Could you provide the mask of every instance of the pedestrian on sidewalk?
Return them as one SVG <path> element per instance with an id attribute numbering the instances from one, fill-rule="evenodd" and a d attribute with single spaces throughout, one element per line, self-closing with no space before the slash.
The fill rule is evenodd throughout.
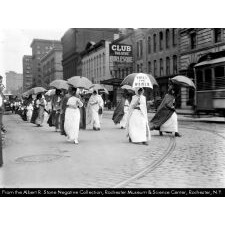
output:
<path id="1" fill-rule="evenodd" d="M 171 133 L 175 136 L 177 137 L 181 137 L 181 136 L 178 132 L 178 121 L 176 112 L 175 107 L 175 92 L 172 84 L 169 84 L 168 92 L 165 96 L 157 110 L 156 114 L 155 115 L 150 122 L 150 129 L 153 130 L 159 130 L 160 135 L 162 136 L 163 134 L 163 132 Z"/>
<path id="2" fill-rule="evenodd" d="M 70 87 L 69 90 L 70 95 L 71 93 L 71 97 L 68 99 L 67 106 L 65 114 L 65 119 L 64 128 L 67 136 L 67 140 L 69 141 L 73 141 L 76 144 L 78 144 L 79 127 L 80 123 L 80 111 L 79 107 L 82 107 L 83 105 L 83 104 L 80 99 L 76 97 L 77 89 L 78 88 Z"/>
<path id="3" fill-rule="evenodd" d="M 149 129 L 147 113 L 146 98 L 143 94 L 145 89 L 141 88 L 136 88 L 135 90 L 135 94 L 132 98 L 129 109 L 126 128 L 128 138 L 129 136 L 129 141 L 135 143 L 141 143 L 148 146 L 148 142 L 151 138 L 150 130 Z"/>
<path id="4" fill-rule="evenodd" d="M 80 129 L 84 129 L 85 131 L 86 127 L 86 110 L 85 99 L 84 94 L 80 89 L 77 94 L 77 96 L 81 101 L 83 104 L 83 106 L 78 108 L 80 109 Z"/>
<path id="5" fill-rule="evenodd" d="M 125 89 L 124 92 L 122 96 L 122 98 L 120 102 L 117 106 L 115 110 L 114 111 L 112 119 L 113 120 L 115 125 L 119 124 L 121 129 L 125 129 L 126 127 L 127 119 L 129 108 L 130 103 L 128 97 L 128 93 Z"/>

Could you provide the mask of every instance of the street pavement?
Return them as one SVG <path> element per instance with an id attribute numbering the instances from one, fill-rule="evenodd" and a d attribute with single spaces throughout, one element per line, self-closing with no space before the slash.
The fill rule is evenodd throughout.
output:
<path id="1" fill-rule="evenodd" d="M 37 127 L 33 124 L 21 120 L 20 116 L 10 114 L 4 116 L 4 123 L 8 130 L 3 151 L 4 157 L 4 165 L 0 170 L 0 187 L 9 188 L 107 188 L 113 187 L 146 188 L 178 188 L 182 187 L 187 188 L 208 188 L 225 187 L 225 128 L 224 124 L 206 123 L 187 121 L 179 121 L 179 131 L 183 136 L 180 138 L 173 138 L 169 133 L 163 136 L 159 136 L 157 131 L 151 132 L 152 136 L 148 146 L 129 143 L 124 130 L 120 129 L 114 125 L 111 119 L 111 114 L 106 112 L 103 117 L 101 131 L 93 131 L 89 126 L 87 130 L 80 130 L 79 139 L 79 145 L 67 142 L 65 137 L 56 132 L 45 123 L 43 127 Z"/>

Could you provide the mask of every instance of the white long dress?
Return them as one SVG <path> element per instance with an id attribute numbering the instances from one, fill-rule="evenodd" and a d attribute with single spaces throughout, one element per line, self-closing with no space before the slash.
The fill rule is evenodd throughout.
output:
<path id="1" fill-rule="evenodd" d="M 120 126 L 121 128 L 125 128 L 126 126 L 127 120 L 129 109 L 129 102 L 126 98 L 124 106 L 124 113 L 123 117 L 120 122 Z"/>
<path id="2" fill-rule="evenodd" d="M 94 128 L 100 128 L 100 121 L 98 112 L 102 102 L 99 96 L 100 95 L 92 95 L 89 100 L 90 109 L 91 113 L 91 124 L 92 124 Z"/>
<path id="3" fill-rule="evenodd" d="M 126 130 L 127 128 L 127 134 L 130 138 L 132 142 L 145 142 L 151 139 L 151 136 L 148 123 L 147 110 L 146 104 L 146 100 L 145 96 L 141 95 L 141 96 L 134 95 L 132 98 L 131 104 L 130 104 L 128 116 Z M 141 109 L 136 109 L 134 108 L 138 107 Z M 137 105 L 138 100 L 140 103 Z"/>
<path id="4" fill-rule="evenodd" d="M 160 131 L 163 132 L 178 132 L 178 124 L 177 115 L 175 111 L 170 118 L 163 124 L 160 127 Z"/>
<path id="5" fill-rule="evenodd" d="M 26 112 L 27 117 L 27 121 L 30 122 L 32 115 L 33 111 L 33 107 L 31 102 L 27 107 L 27 114 Z"/>
<path id="6" fill-rule="evenodd" d="M 65 113 L 65 117 L 64 128 L 68 138 L 68 140 L 78 142 L 79 127 L 80 121 L 80 111 L 78 107 L 82 107 L 83 105 L 79 98 L 73 96 L 71 97 L 70 97 L 67 103 L 68 108 L 67 106 Z"/>

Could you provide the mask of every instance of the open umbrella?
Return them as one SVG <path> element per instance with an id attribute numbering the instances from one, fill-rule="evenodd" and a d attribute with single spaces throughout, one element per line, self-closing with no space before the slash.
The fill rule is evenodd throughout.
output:
<path id="1" fill-rule="evenodd" d="M 120 88 L 122 89 L 125 89 L 129 91 L 135 91 L 134 88 L 133 88 L 129 85 L 124 85 Z"/>
<path id="2" fill-rule="evenodd" d="M 171 82 L 178 85 L 186 87 L 191 87 L 195 89 L 196 89 L 196 87 L 192 80 L 191 79 L 187 77 L 182 75 L 177 75 L 179 76 L 176 76 L 172 78 L 171 77 Z"/>
<path id="3" fill-rule="evenodd" d="M 133 88 L 140 87 L 146 87 L 153 88 L 153 85 L 158 85 L 157 81 L 155 79 L 152 75 L 143 73 L 133 73 L 129 75 L 125 77 L 126 78 L 122 81 L 121 85 L 129 85 L 133 87 Z"/>
<path id="4" fill-rule="evenodd" d="M 68 84 L 69 84 L 77 88 L 81 88 L 88 89 L 93 85 L 91 81 L 88 78 L 79 76 L 75 76 L 68 79 Z"/>
<path id="5" fill-rule="evenodd" d="M 50 96 L 54 95 L 56 91 L 56 89 L 52 89 L 48 90 L 45 94 L 45 95 Z"/>
<path id="6" fill-rule="evenodd" d="M 57 89 L 61 89 L 68 90 L 69 85 L 68 85 L 67 81 L 63 80 L 55 80 L 50 83 L 50 87 L 53 87 Z"/>
<path id="7" fill-rule="evenodd" d="M 33 88 L 28 91 L 30 95 L 31 94 L 34 95 L 32 94 L 37 95 L 38 94 L 46 91 L 46 89 L 42 87 L 35 87 Z"/>
<path id="8" fill-rule="evenodd" d="M 106 93 L 107 94 L 109 94 L 108 90 L 103 86 L 99 84 L 94 84 L 89 88 L 91 89 Z"/>

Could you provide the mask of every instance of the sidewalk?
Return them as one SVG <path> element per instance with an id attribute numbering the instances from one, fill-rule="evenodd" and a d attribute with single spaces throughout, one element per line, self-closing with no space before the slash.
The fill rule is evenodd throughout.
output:
<path id="1" fill-rule="evenodd" d="M 178 120 L 181 121 L 199 122 L 217 123 L 225 123 L 225 117 L 218 117 L 210 115 L 202 115 L 199 117 L 191 113 L 191 109 L 189 113 L 187 110 L 179 110 L 178 108 L 177 112 L 178 116 Z M 109 110 L 105 109 L 103 113 L 103 115 L 107 115 L 108 117 L 112 117 L 114 111 L 113 110 Z M 148 112 L 148 118 L 151 119 L 155 114 L 155 112 Z"/>

